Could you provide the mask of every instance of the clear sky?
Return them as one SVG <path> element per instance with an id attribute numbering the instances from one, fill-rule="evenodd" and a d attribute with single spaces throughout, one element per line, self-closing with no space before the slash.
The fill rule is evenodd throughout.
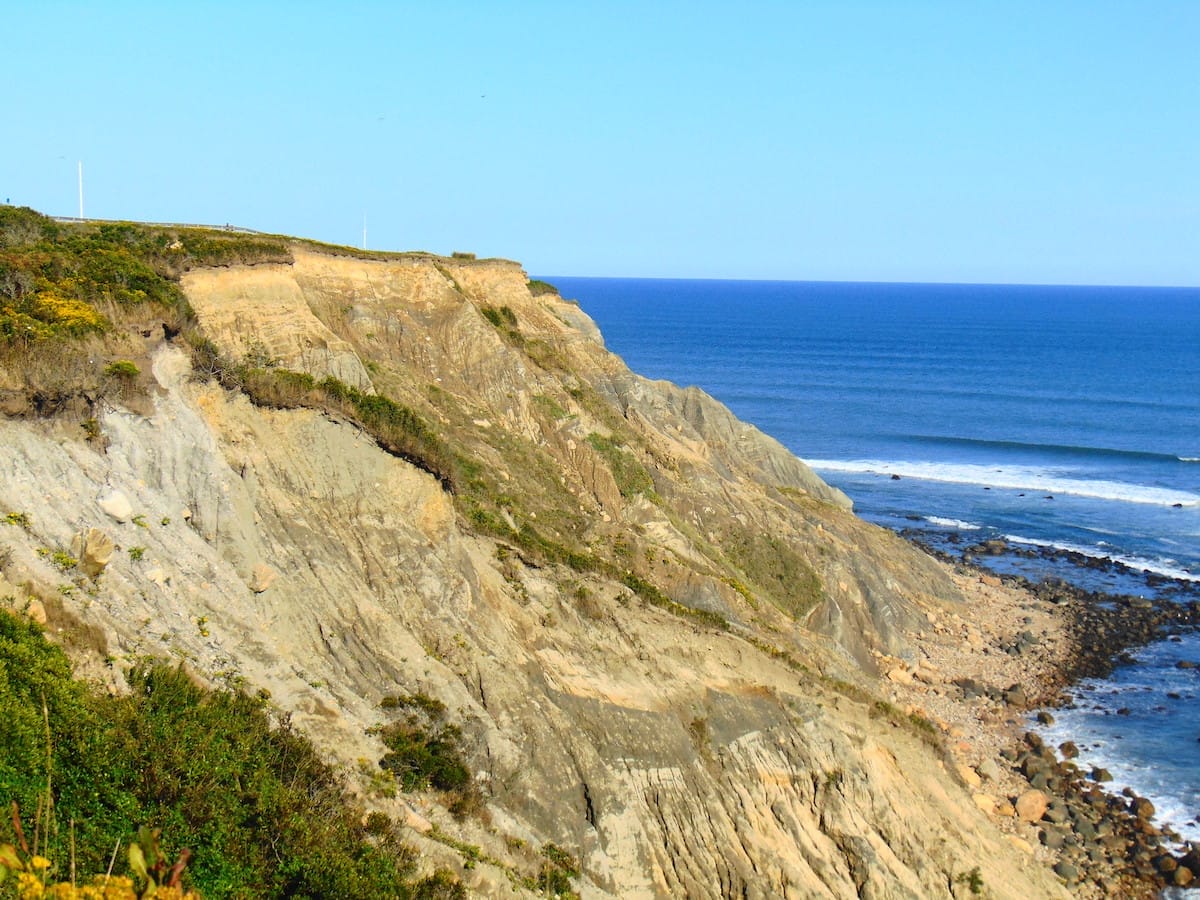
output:
<path id="1" fill-rule="evenodd" d="M 62 216 L 77 213 L 76 163 L 83 160 L 87 216 L 225 224 L 359 245 L 366 215 L 369 247 L 461 251 L 518 259 L 534 274 L 850 280 L 957 281 L 1200 285 L 1200 2 L 1024 2 L 707 2 L 277 3 L 72 3 L 11 0 L 0 14 L 6 79 L 0 115 L 0 198 Z"/>

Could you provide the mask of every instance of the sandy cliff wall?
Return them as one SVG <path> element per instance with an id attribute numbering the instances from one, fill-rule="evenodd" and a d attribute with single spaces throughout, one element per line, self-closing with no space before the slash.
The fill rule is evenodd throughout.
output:
<path id="1" fill-rule="evenodd" d="M 110 657 L 172 653 L 206 677 L 263 689 L 352 774 L 384 751 L 369 727 L 385 719 L 382 697 L 419 691 L 443 701 L 463 730 L 493 824 L 454 823 L 432 797 L 371 798 L 412 823 L 415 842 L 432 822 L 517 865 L 521 846 L 551 840 L 580 855 L 585 896 L 946 897 L 966 891 L 959 876 L 977 866 L 995 897 L 1058 896 L 1057 883 L 997 833 L 925 740 L 840 683 L 859 680 L 875 649 L 905 654 L 904 629 L 957 599 L 945 575 L 892 536 L 856 520 L 841 497 L 780 446 L 698 391 L 640 379 L 604 349 L 585 314 L 559 297 L 531 295 L 516 264 L 414 259 L 370 263 L 297 250 L 295 265 L 194 271 L 184 281 L 204 333 L 232 356 L 267 353 L 281 365 L 386 394 L 415 408 L 512 495 L 499 509 L 517 525 L 527 517 L 607 564 L 580 568 L 534 559 L 470 525 L 460 504 L 433 476 L 384 451 L 352 420 L 313 409 L 264 409 L 214 384 L 193 381 L 185 351 L 167 343 L 155 350 L 153 415 L 113 408 L 101 417 L 107 451 L 37 422 L 0 421 L 0 507 L 30 512 L 33 527 L 0 531 L 11 556 L 0 595 L 62 599 L 61 629 L 77 616 L 102 634 Z M 94 526 L 120 547 L 96 581 L 61 571 L 38 549 L 63 547 Z M 730 622 L 726 630 L 647 604 L 613 573 L 633 572 L 685 607 L 710 611 Z M 465 875 L 485 895 L 516 890 L 497 869 L 484 863 Z M 492 323 L 486 311 L 506 308 L 515 322 Z M 639 470 L 653 483 L 632 491 Z"/>

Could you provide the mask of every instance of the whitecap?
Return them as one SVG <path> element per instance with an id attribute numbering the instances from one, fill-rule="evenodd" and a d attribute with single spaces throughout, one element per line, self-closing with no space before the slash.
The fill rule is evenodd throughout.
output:
<path id="1" fill-rule="evenodd" d="M 1200 495 L 1186 491 L 1122 482 L 1069 477 L 1060 469 L 1035 466 L 1011 466 L 999 468 L 987 465 L 938 463 L 923 461 L 844 460 L 805 459 L 813 470 L 851 474 L 893 475 L 920 480 L 976 485 L 995 488 L 1076 496 L 1109 501 L 1165 506 L 1200 507 Z"/>
<path id="2" fill-rule="evenodd" d="M 1020 544 L 1075 553 L 1092 558 L 1109 560 L 1138 571 L 1147 571 L 1170 578 L 1187 581 L 1200 582 L 1200 575 L 1178 566 L 1175 560 L 1165 559 L 1150 559 L 1134 556 L 1106 553 L 1097 548 L 1065 542 L 1058 542 L 1007 534 L 1002 537 L 1010 543 Z"/>
<path id="3" fill-rule="evenodd" d="M 925 520 L 932 524 L 944 527 L 955 528 L 960 530 L 971 531 L 980 530 L 983 526 L 976 524 L 956 519 L 937 516 L 926 516 Z"/>

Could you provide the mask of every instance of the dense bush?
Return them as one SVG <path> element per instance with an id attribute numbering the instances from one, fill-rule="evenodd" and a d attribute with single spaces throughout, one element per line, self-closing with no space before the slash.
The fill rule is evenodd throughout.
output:
<path id="1" fill-rule="evenodd" d="M 0 799 L 16 801 L 28 822 L 40 817 L 41 852 L 55 862 L 60 876 L 70 855 L 67 823 L 73 820 L 76 867 L 80 873 L 103 872 L 118 839 L 126 847 L 141 824 L 161 828 L 172 856 L 187 846 L 195 854 L 188 868 L 193 886 L 208 897 L 281 897 L 378 898 L 410 896 L 413 855 L 384 828 L 367 833 L 360 812 L 348 803 L 341 781 L 285 719 L 274 724 L 261 702 L 239 693 L 201 689 L 181 670 L 156 661 L 137 666 L 129 672 L 130 694 L 119 698 L 101 694 L 74 680 L 63 652 L 46 642 L 35 625 L 0 613 Z M 0 842 L 14 842 L 11 822 L 0 823 Z M 54 808 L 35 815 L 49 785 Z"/>
<path id="2" fill-rule="evenodd" d="M 283 239 L 215 230 L 150 226 L 127 223 L 90 223 L 63 225 L 30 209 L 0 205 L 0 344 L 26 345 L 59 337 L 72 338 L 108 330 L 111 310 L 150 304 L 177 322 L 188 320 L 191 311 L 176 281 L 180 273 L 195 266 L 291 261 L 291 251 Z"/>

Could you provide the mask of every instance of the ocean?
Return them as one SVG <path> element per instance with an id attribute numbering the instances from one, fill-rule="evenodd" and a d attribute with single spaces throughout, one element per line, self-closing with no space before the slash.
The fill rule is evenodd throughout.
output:
<path id="1" fill-rule="evenodd" d="M 782 443 L 852 498 L 858 515 L 953 553 L 988 540 L 1004 540 L 1010 551 L 976 561 L 1031 578 L 1060 577 L 1091 590 L 1200 600 L 1200 288 L 1163 288 L 606 279 L 544 276 L 596 320 L 608 346 L 641 375 L 699 386 Z M 1191 840 L 1200 840 L 1200 669 L 1176 669 L 1179 660 L 1200 662 L 1200 638 L 1149 645 L 1110 679 L 1077 687 L 1075 709 L 1057 711 L 1051 738 L 1077 742 L 1083 763 L 1109 767 L 1115 791 L 1127 785 L 1156 803 L 1161 820 Z"/>

